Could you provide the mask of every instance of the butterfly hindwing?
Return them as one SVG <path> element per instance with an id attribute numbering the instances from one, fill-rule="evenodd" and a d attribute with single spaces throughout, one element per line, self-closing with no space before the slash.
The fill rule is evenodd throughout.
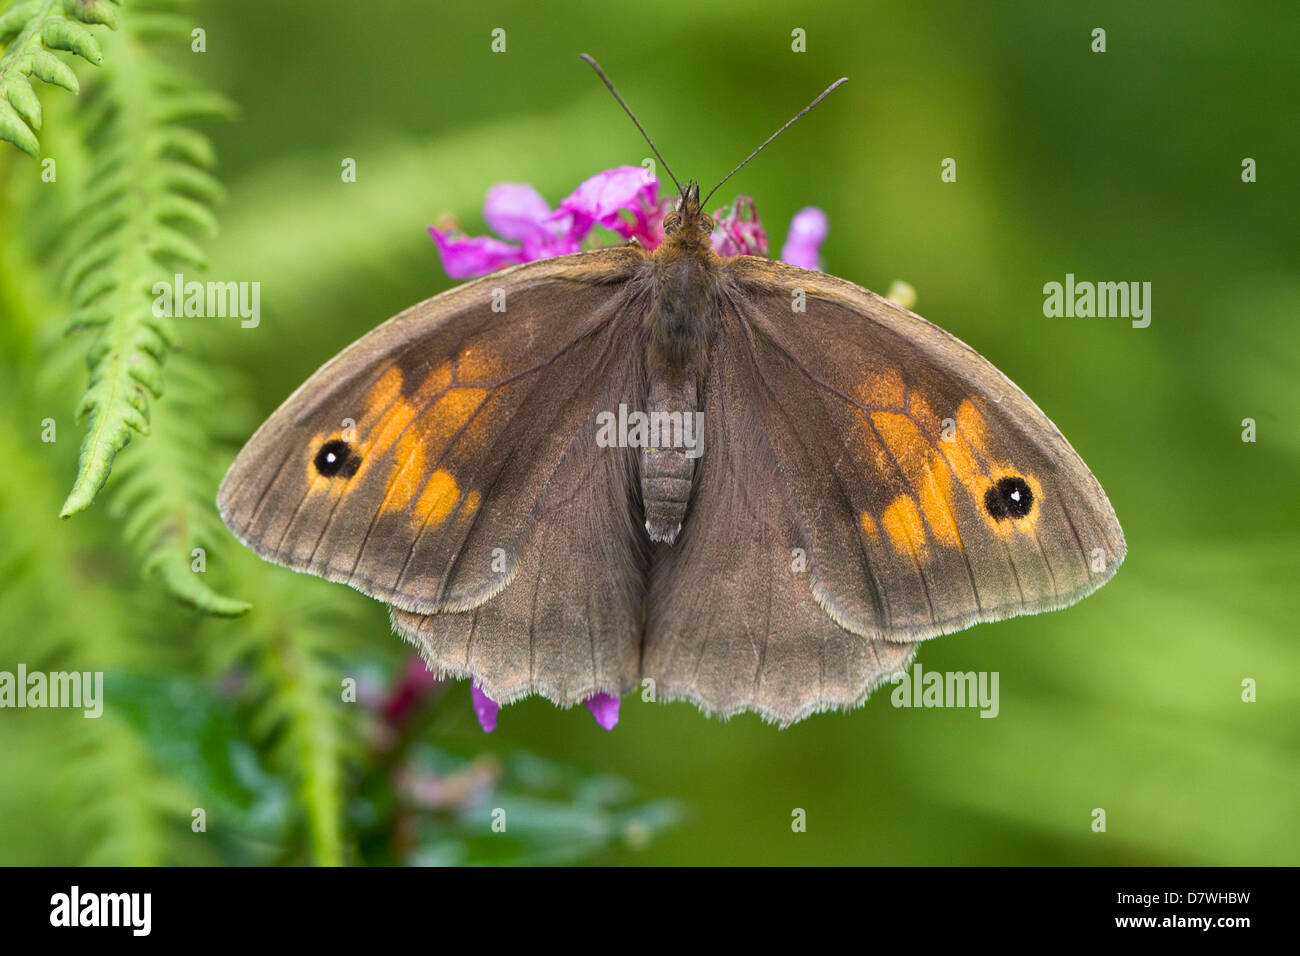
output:
<path id="1" fill-rule="evenodd" d="M 239 538 L 269 560 L 344 583 L 405 610 L 422 613 L 475 606 L 500 591 L 513 576 L 536 509 L 570 444 L 625 362 L 624 323 L 640 322 L 627 297 L 628 280 L 642 255 L 619 247 L 518 266 L 456 288 L 405 311 L 360 339 L 307 380 L 256 433 L 233 464 L 217 497 L 224 521 Z"/>
<path id="2" fill-rule="evenodd" d="M 839 627 L 815 600 L 809 557 L 810 543 L 800 523 L 798 509 L 755 409 L 756 395 L 742 376 L 732 352 L 740 324 L 726 321 L 703 387 L 706 438 L 690 509 L 677 542 L 655 546 L 642 669 L 661 700 L 689 699 L 707 712 L 726 716 L 750 709 L 783 726 L 819 711 L 857 706 L 874 687 L 907 668 L 915 650 L 910 644 L 867 638 Z"/>

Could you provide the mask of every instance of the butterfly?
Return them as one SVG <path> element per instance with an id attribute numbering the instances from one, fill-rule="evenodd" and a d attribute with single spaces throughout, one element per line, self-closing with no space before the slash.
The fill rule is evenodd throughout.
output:
<path id="1" fill-rule="evenodd" d="M 633 245 L 590 250 L 506 268 L 417 304 L 372 330 L 318 370 L 260 427 L 237 457 L 218 491 L 219 512 L 236 537 L 269 561 L 349 585 L 389 605 L 392 624 L 440 675 L 471 678 L 498 703 L 537 693 L 562 706 L 642 686 L 660 701 L 687 700 L 713 716 L 752 711 L 783 727 L 817 712 L 859 706 L 876 687 L 907 670 L 921 641 L 979 623 L 1069 606 L 1112 577 L 1127 550 L 1119 522 L 1098 481 L 1046 415 L 986 358 L 925 319 L 849 281 L 755 256 L 718 257 L 697 182 L 689 182 L 664 222 L 664 241 L 652 251 Z"/>

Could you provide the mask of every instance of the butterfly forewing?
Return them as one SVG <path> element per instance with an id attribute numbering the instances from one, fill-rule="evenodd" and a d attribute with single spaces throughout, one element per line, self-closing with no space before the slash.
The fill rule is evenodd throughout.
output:
<path id="1" fill-rule="evenodd" d="M 269 560 L 345 583 L 408 611 L 470 608 L 499 592 L 511 578 L 537 506 L 573 439 L 626 360 L 622 322 L 638 323 L 626 304 L 628 276 L 642 256 L 630 250 L 610 249 L 521 266 L 460 287 L 408 310 L 359 340 L 310 378 L 249 441 L 224 480 L 218 501 L 223 517 L 235 534 Z"/>
<path id="2" fill-rule="evenodd" d="M 900 640 L 924 638 L 986 620 L 1062 607 L 1093 591 L 1112 575 L 1125 554 L 1124 540 L 1110 503 L 1083 462 L 1042 412 L 994 366 L 940 328 L 849 282 L 765 260 L 738 258 L 730 264 L 735 283 L 727 299 L 742 327 L 737 364 L 794 498 L 813 553 L 815 595 L 839 624 L 862 635 Z"/>

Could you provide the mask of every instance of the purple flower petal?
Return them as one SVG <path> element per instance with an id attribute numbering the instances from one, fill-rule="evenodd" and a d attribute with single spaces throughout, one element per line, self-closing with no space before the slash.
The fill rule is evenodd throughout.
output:
<path id="1" fill-rule="evenodd" d="M 581 241 L 574 235 L 573 226 L 574 218 L 571 213 L 562 210 L 551 215 L 548 220 L 534 236 L 523 241 L 523 261 L 530 262 L 535 260 L 573 253 L 581 250 Z"/>
<path id="2" fill-rule="evenodd" d="M 498 713 L 500 709 L 500 705 L 489 697 L 480 687 L 476 681 L 472 685 L 472 703 L 477 718 L 484 733 L 491 733 L 496 729 Z"/>
<path id="3" fill-rule="evenodd" d="M 645 169 L 638 166 L 620 166 L 597 174 L 586 180 L 560 203 L 559 211 L 572 213 L 572 236 L 579 239 L 586 235 L 595 223 L 622 232 L 630 227 L 621 214 L 625 210 L 636 216 L 645 215 L 656 208 L 658 180 Z"/>
<path id="4" fill-rule="evenodd" d="M 545 224 L 552 211 L 546 201 L 530 184 L 503 183 L 494 186 L 487 192 L 484 208 L 484 218 L 488 225 L 504 239 L 527 243 L 531 240 L 544 239 L 551 235 Z"/>
<path id="5" fill-rule="evenodd" d="M 605 693 L 599 693 L 583 702 L 599 725 L 606 730 L 611 730 L 618 724 L 620 699 Z"/>
<path id="6" fill-rule="evenodd" d="M 460 279 L 482 276 L 508 265 L 517 264 L 524 261 L 520 248 L 490 237 L 468 237 L 449 232 L 445 233 L 430 225 L 429 232 L 438 246 L 446 274 L 450 277 Z"/>
<path id="7" fill-rule="evenodd" d="M 828 220 L 825 212 L 816 207 L 806 207 L 798 212 L 792 219 L 789 233 L 781 252 L 781 260 L 789 264 L 809 269 L 820 270 L 822 265 L 819 253 L 820 246 L 828 234 Z"/>
<path id="8" fill-rule="evenodd" d="M 759 219 L 754 202 L 750 196 L 740 195 L 732 206 L 719 210 L 714 216 L 715 228 L 711 237 L 712 248 L 720 256 L 753 255 L 766 256 L 768 252 L 768 237 Z"/>

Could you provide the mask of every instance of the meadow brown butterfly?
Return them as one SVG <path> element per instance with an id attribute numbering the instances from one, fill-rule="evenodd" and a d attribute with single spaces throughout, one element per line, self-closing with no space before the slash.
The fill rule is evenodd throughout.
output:
<path id="1" fill-rule="evenodd" d="M 978 623 L 1069 606 L 1108 581 L 1126 554 L 1123 534 L 1104 492 L 1079 456 L 1031 400 L 977 352 L 915 314 L 848 281 L 763 258 L 715 255 L 697 183 L 689 183 L 664 223 L 665 241 L 652 252 L 632 245 L 577 253 L 506 268 L 415 305 L 365 335 L 308 378 L 248 441 L 221 485 L 217 504 L 234 535 L 267 560 L 347 584 L 390 605 L 393 624 L 440 674 L 473 678 L 499 703 L 537 693 L 565 706 L 652 680 L 657 700 L 685 699 L 718 716 L 750 710 L 784 726 L 821 710 L 851 708 L 910 663 L 920 641 Z M 631 441 L 608 441 L 635 419 Z M 699 421 L 693 443 L 672 442 Z"/>

